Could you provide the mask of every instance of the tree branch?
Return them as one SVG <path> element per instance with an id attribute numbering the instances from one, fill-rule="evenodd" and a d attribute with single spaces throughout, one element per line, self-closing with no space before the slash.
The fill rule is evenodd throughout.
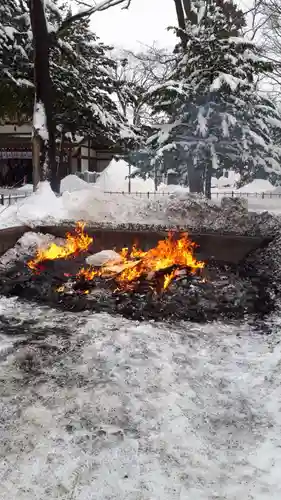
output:
<path id="1" fill-rule="evenodd" d="M 92 15 L 97 12 L 101 12 L 102 11 L 107 10 L 112 7 L 123 4 L 127 4 L 122 9 L 128 9 L 131 3 L 131 0 L 102 0 L 98 4 L 81 11 L 71 16 L 64 20 L 60 26 L 57 31 L 57 35 L 60 35 L 66 30 L 74 23 L 84 18 L 90 17 Z"/>

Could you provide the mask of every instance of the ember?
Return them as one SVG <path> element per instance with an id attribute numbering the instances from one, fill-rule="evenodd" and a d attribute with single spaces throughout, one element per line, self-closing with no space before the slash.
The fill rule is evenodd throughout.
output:
<path id="1" fill-rule="evenodd" d="M 27 264 L 29 268 L 35 271 L 40 270 L 40 264 L 45 261 L 54 260 L 64 258 L 71 256 L 76 255 L 80 252 L 88 249 L 93 240 L 90 236 L 85 233 L 84 234 L 85 222 L 78 222 L 76 226 L 74 234 L 68 233 L 66 235 L 66 242 L 64 246 L 59 246 L 53 243 L 46 249 L 38 249 L 34 259 L 30 260 Z"/>

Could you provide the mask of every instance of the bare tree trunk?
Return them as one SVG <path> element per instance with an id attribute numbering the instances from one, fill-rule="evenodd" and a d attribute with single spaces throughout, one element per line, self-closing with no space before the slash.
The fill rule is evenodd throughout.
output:
<path id="1" fill-rule="evenodd" d="M 182 2 L 182 0 L 174 0 L 177 14 L 178 21 L 178 25 L 180 30 L 179 32 L 179 36 L 180 36 L 183 48 L 187 47 L 186 46 L 187 38 L 186 40 L 185 29 L 185 19 L 183 7 Z"/>
<path id="2" fill-rule="evenodd" d="M 158 189 L 158 170 L 155 162 L 154 171 L 154 185 L 155 193 Z"/>
<path id="3" fill-rule="evenodd" d="M 192 163 L 193 162 L 189 162 L 187 168 L 188 172 L 188 176 L 189 188 L 191 193 L 203 193 L 203 187 L 204 189 L 203 182 L 203 178 L 201 169 L 197 168 L 196 169 Z"/>
<path id="4" fill-rule="evenodd" d="M 196 24 L 197 22 L 197 17 L 196 13 L 192 10 L 191 5 L 191 0 L 181 0 L 183 1 L 183 5 L 186 18 L 187 19 L 193 24 Z"/>
<path id="5" fill-rule="evenodd" d="M 130 195 L 131 191 L 131 164 L 129 163 L 128 182 L 128 192 Z"/>
<path id="6" fill-rule="evenodd" d="M 212 162 L 211 158 L 208 158 L 206 163 L 205 180 L 205 196 L 210 199 L 211 199 L 211 188 L 212 170 Z"/>
<path id="7" fill-rule="evenodd" d="M 42 0 L 31 0 L 29 1 L 31 23 L 34 41 L 34 69 L 35 91 L 35 104 L 40 103 L 45 113 L 48 136 L 48 152 L 47 156 L 49 175 L 51 187 L 55 192 L 59 192 L 58 171 L 56 161 L 55 124 L 53 116 L 53 109 L 52 104 L 53 100 L 52 91 L 52 83 L 50 75 L 49 58 L 49 45 L 50 41 L 47 26 Z M 37 135 L 41 132 L 37 130 Z"/>
<path id="8" fill-rule="evenodd" d="M 40 172 L 41 168 L 40 163 L 41 141 L 41 139 L 35 130 L 33 135 L 32 142 L 32 154 L 33 176 L 33 191 L 36 191 L 38 185 L 40 181 Z"/>
<path id="9" fill-rule="evenodd" d="M 59 186 L 60 188 L 61 179 L 69 173 L 65 171 L 65 168 L 63 168 L 64 150 L 64 146 L 65 136 L 64 129 L 62 126 L 60 144 L 59 155 L 57 164 L 58 180 Z"/>

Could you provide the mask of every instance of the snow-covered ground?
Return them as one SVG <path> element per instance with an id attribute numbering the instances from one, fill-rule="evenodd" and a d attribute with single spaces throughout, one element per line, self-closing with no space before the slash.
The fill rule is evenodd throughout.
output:
<path id="1" fill-rule="evenodd" d="M 175 196 L 181 199 L 189 195 L 189 188 L 161 184 L 157 193 L 154 192 L 154 183 L 152 179 L 145 181 L 139 178 L 131 179 L 131 190 L 132 194 L 128 194 L 128 184 L 129 166 L 124 160 L 112 160 L 108 167 L 102 172 L 95 184 L 89 184 L 75 175 L 69 175 L 62 180 L 61 185 L 62 196 L 58 199 L 51 191 L 48 183 L 42 183 L 37 193 L 33 195 L 31 184 L 10 192 L 11 195 L 17 194 L 30 196 L 19 200 L 11 206 L 0 207 L 0 228 L 23 224 L 33 225 L 42 222 L 50 223 L 68 220 L 79 220 L 83 219 L 90 222 L 131 223 L 163 223 L 163 215 L 166 207 Z M 269 211 L 277 215 L 281 213 L 281 197 L 276 196 L 281 192 L 281 187 L 274 188 L 267 180 L 257 179 L 239 189 L 234 188 L 239 176 L 233 172 L 228 178 L 212 179 L 213 204 L 219 205 L 225 193 L 236 193 L 238 197 L 247 197 L 248 203 L 249 210 L 258 212 Z M 260 193 L 275 194 L 272 198 L 268 197 L 245 196 L 249 193 L 262 194 Z M 179 223 L 183 221 L 172 220 L 173 223 Z M 4 195 L 8 195 L 7 191 L 3 190 Z"/>
<path id="2" fill-rule="evenodd" d="M 247 324 L 181 324 L 172 326 L 163 324 L 137 323 L 103 314 L 97 315 L 63 313 L 10 299 L 0 299 L 0 323 L 2 343 L 0 358 L 0 431 L 1 435 L 0 498 L 14 500 L 46 499 L 99 500 L 234 500 L 240 499 L 279 500 L 281 496 L 280 471 L 281 462 L 280 319 L 275 317 L 275 330 L 266 336 Z"/>
<path id="3" fill-rule="evenodd" d="M 89 222 L 115 223 L 137 223 L 164 224 L 166 207 L 177 197 L 180 205 L 181 200 L 189 196 L 188 189 L 180 186 L 160 185 L 158 193 L 154 193 L 154 185 L 152 180 L 132 179 L 132 194 L 126 194 L 128 187 L 128 165 L 123 161 L 113 161 L 100 176 L 96 184 L 89 184 L 75 175 L 70 175 L 63 179 L 61 185 L 62 196 L 58 198 L 51 191 L 48 183 L 42 183 L 37 193 L 32 194 L 32 186 L 28 185 L 10 193 L 30 196 L 20 199 L 11 206 L 0 207 L 0 228 L 24 224 L 32 225 L 40 223 L 53 223 L 68 220 L 79 220 L 83 219 Z M 219 206 L 223 197 L 228 193 L 231 197 L 233 192 L 239 197 L 247 197 L 249 211 L 261 212 L 268 211 L 276 215 L 281 214 L 281 206 L 280 187 L 274 188 L 268 181 L 257 179 L 248 185 L 236 190 L 234 186 L 229 187 L 225 183 L 230 181 L 235 182 L 236 177 L 230 178 L 213 179 L 216 186 L 213 190 L 212 204 Z M 175 224 L 180 224 L 184 221 L 174 219 L 169 221 Z M 265 198 L 255 196 L 255 194 L 267 193 Z M 246 193 L 254 193 L 248 197 Z M 183 222 L 188 225 L 188 219 Z M 274 194 L 270 197 L 270 193 Z"/>
<path id="4" fill-rule="evenodd" d="M 175 324 L 137 322 L 106 314 L 68 313 L 0 296 L 0 500 L 141 500 L 279 500 L 281 496 L 280 470 L 281 462 L 281 392 L 280 388 L 281 340 L 281 322 L 279 313 L 262 324 L 240 323 L 216 323 L 202 325 L 184 322 Z M 131 196 L 106 195 L 98 188 L 66 192 L 58 199 L 44 182 L 37 193 L 0 213 L 0 226 L 77 218 L 116 222 L 132 220 L 158 220 L 159 214 L 178 214 L 178 199 L 189 208 L 183 193 L 170 197 L 163 196 L 161 203 Z M 25 249 L 48 241 L 48 236 L 26 233 L 15 251 L 8 253 L 2 263 L 6 269 L 11 260 L 23 255 Z M 219 219 L 215 206 L 204 200 L 195 201 L 190 206 L 194 210 L 201 202 L 203 215 Z M 216 220 L 210 218 L 210 225 L 215 226 Z M 268 225 L 270 221 L 266 219 L 262 223 Z"/>
<path id="5" fill-rule="evenodd" d="M 159 192 L 159 195 L 150 197 L 137 195 L 105 193 L 95 185 L 82 189 L 75 189 L 63 193 L 61 197 L 57 197 L 51 190 L 49 184 L 45 182 L 40 184 L 38 191 L 8 207 L 0 207 L 0 228 L 9 227 L 24 224 L 32 226 L 41 223 L 56 223 L 71 220 L 84 220 L 88 222 L 121 224 L 126 223 L 169 224 L 189 225 L 187 214 L 183 212 L 181 218 L 177 214 L 176 207 L 182 207 L 187 201 L 190 195 L 186 190 L 175 188 L 172 193 Z M 281 213 L 281 198 L 265 198 L 247 197 L 249 210 L 259 212 L 269 211 L 277 215 Z M 211 211 L 221 203 L 222 195 L 216 195 L 211 202 L 206 203 L 203 199 L 198 201 Z M 73 183 L 73 179 L 67 179 L 68 183 Z M 77 178 L 79 182 L 84 182 Z"/>

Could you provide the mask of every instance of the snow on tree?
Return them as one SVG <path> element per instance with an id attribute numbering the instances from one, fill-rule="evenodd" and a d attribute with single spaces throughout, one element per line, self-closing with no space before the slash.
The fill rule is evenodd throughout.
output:
<path id="1" fill-rule="evenodd" d="M 3 21 L 0 30 L 0 38 L 3 42 L 0 54 L 0 80 L 5 82 L 6 88 L 21 116 L 32 116 L 32 101 L 35 88 L 35 101 L 33 118 L 35 135 L 46 147 L 54 190 L 58 190 L 58 169 L 55 158 L 56 154 L 55 138 L 59 135 L 61 141 L 66 135 L 73 138 L 77 135 L 82 136 L 92 136 L 105 139 L 110 143 L 132 140 L 135 136 L 117 107 L 113 95 L 116 89 L 110 70 L 115 63 L 107 54 L 109 48 L 100 43 L 89 27 L 89 16 L 95 12 L 120 4 L 127 5 L 125 0 L 104 0 L 97 4 L 86 8 L 73 15 L 67 4 L 62 4 L 54 0 L 37 0 L 8 0 L 9 8 L 0 10 L 0 17 Z M 2 117 L 13 114 L 3 99 Z M 36 145 L 37 164 L 37 181 L 39 177 L 38 170 L 38 152 L 42 145 Z M 32 81 L 34 65 L 35 60 L 35 87 Z M 45 127 L 37 127 L 36 123 L 45 123 Z M 23 114 L 22 103 L 25 105 Z"/>
<path id="2" fill-rule="evenodd" d="M 116 82 L 112 76 L 112 69 L 116 67 L 116 62 L 108 55 L 110 48 L 101 43 L 96 36 L 90 29 L 88 19 L 83 19 L 68 28 L 60 38 L 58 45 L 52 48 L 50 57 L 51 71 L 55 92 L 55 110 L 56 120 L 59 128 L 73 137 L 77 134 L 81 136 L 86 136 L 98 138 L 104 137 L 110 142 L 120 142 L 120 138 L 134 137 L 126 119 L 118 109 L 114 95 L 116 91 Z"/>
<path id="3" fill-rule="evenodd" d="M 243 24 L 240 12 L 231 3 L 220 0 L 210 0 L 206 3 L 197 3 L 192 5 L 192 20 L 186 19 L 184 38 L 185 44 L 176 49 L 177 68 L 166 83 L 157 86 L 151 93 L 151 99 L 155 112 L 164 111 L 168 118 L 166 124 L 159 126 L 147 141 L 147 157 L 153 157 L 153 161 L 145 162 L 145 174 L 150 175 L 157 170 L 161 173 L 166 173 L 172 167 L 178 174 L 182 182 L 189 185 L 192 192 L 204 192 L 210 197 L 212 175 L 216 170 L 231 169 L 240 173 L 244 183 L 252 179 L 261 167 L 268 173 L 280 173 L 280 149 L 274 141 L 274 131 L 281 129 L 280 115 L 272 102 L 262 97 L 255 89 L 255 80 L 259 74 L 271 71 L 272 66 L 262 58 L 257 47 L 240 36 L 240 29 Z"/>
<path id="4" fill-rule="evenodd" d="M 33 87 L 33 65 L 28 55 L 31 43 L 30 39 L 29 20 L 22 8 L 22 4 L 15 0 L 5 0 L 0 7 L 0 119 L 3 120 L 8 117 L 12 117 L 20 121 L 25 116 L 30 114 L 29 99 L 29 95 L 30 91 Z"/>

